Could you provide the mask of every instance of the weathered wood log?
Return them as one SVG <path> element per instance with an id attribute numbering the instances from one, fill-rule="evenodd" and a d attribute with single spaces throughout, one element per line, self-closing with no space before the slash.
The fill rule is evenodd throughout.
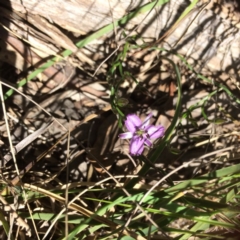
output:
<path id="1" fill-rule="evenodd" d="M 43 0 L 9 0 L 9 9 L 5 11 L 5 16 L 8 15 L 9 19 L 9 29 L 19 37 L 22 37 L 38 50 L 38 54 L 43 57 L 57 52 L 56 46 L 58 46 L 76 51 L 76 48 L 70 38 L 61 31 L 57 29 L 58 26 L 78 36 L 87 34 L 96 30 L 110 23 L 114 20 L 119 19 L 137 7 L 150 2 L 138 0 L 134 1 L 128 0 L 123 1 L 115 0 L 102 1 L 98 0 L 57 0 L 53 1 Z M 166 42 L 162 45 L 168 49 L 173 49 L 186 56 L 193 61 L 197 62 L 201 61 L 202 66 L 206 66 L 215 71 L 225 71 L 235 76 L 239 73 L 240 55 L 240 32 L 239 13 L 235 12 L 229 8 L 217 3 L 217 0 L 213 1 L 202 0 L 198 6 L 183 20 L 165 41 Z M 139 14 L 134 18 L 128 22 L 124 28 L 130 30 L 139 24 L 141 24 L 137 30 L 140 36 L 154 39 L 158 39 L 165 32 L 172 27 L 175 21 L 189 4 L 189 2 L 184 0 L 172 0 L 155 9 L 148 14 Z M 23 22 L 21 28 L 19 22 Z M 122 30 L 118 27 L 117 32 Z M 38 34 L 36 30 L 40 30 Z"/>

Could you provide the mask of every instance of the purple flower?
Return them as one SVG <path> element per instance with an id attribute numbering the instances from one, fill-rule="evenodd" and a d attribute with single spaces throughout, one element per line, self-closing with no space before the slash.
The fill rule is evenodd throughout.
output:
<path id="1" fill-rule="evenodd" d="M 152 117 L 152 113 L 150 113 L 143 122 L 140 119 L 137 115 L 133 114 L 131 114 L 127 115 L 127 117 L 125 121 L 125 125 L 128 131 L 119 135 L 120 139 L 131 139 L 130 146 L 130 154 L 133 155 L 141 155 L 144 149 L 144 144 L 150 147 L 152 144 L 151 140 L 156 139 L 163 136 L 164 134 L 164 127 L 160 125 L 156 126 L 152 125 L 150 125 L 150 118 Z"/>

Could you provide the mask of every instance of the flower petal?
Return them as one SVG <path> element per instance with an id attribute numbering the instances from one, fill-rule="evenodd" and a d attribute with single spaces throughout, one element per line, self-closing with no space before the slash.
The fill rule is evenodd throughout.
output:
<path id="1" fill-rule="evenodd" d="M 159 125 L 160 126 L 155 126 L 151 125 L 146 129 L 147 131 L 148 136 L 149 134 L 150 139 L 156 139 L 162 137 L 164 134 L 164 130 L 165 130 L 163 126 Z"/>
<path id="2" fill-rule="evenodd" d="M 142 154 L 142 153 L 144 149 L 144 143 L 145 139 L 138 136 L 134 136 L 131 141 L 130 146 L 130 154 L 133 155 L 138 155 Z"/>
<path id="3" fill-rule="evenodd" d="M 148 126 L 150 122 L 150 118 L 152 117 L 152 113 L 150 113 L 145 119 L 142 125 L 141 126 L 142 129 L 144 129 Z"/>
<path id="4" fill-rule="evenodd" d="M 133 133 L 135 132 L 137 128 L 141 126 L 142 123 L 140 119 L 137 115 L 133 114 L 129 114 L 128 116 L 127 114 L 127 119 L 125 121 L 125 125 L 128 130 L 129 131 Z"/>
<path id="5" fill-rule="evenodd" d="M 129 139 L 133 137 L 133 133 L 131 132 L 127 132 L 119 134 L 119 138 L 122 139 Z"/>
<path id="6" fill-rule="evenodd" d="M 152 144 L 150 140 L 146 138 L 145 140 L 145 144 L 149 147 L 151 147 Z"/>

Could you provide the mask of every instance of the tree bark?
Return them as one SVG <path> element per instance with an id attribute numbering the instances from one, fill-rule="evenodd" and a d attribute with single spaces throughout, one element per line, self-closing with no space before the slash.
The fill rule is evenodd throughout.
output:
<path id="1" fill-rule="evenodd" d="M 108 0 L 104 1 L 96 0 L 57 0 L 53 1 L 45 0 L 12 0 L 8 3 L 4 0 L 5 6 L 0 9 L 9 19 L 8 26 L 14 34 L 27 40 L 29 44 L 35 47 L 35 53 L 42 57 L 53 54 L 57 54 L 59 46 L 66 49 L 76 50 L 73 38 L 68 37 L 67 31 L 78 37 L 95 31 L 115 20 L 119 19 L 131 11 L 149 2 L 138 0 L 134 1 L 130 0 L 121 1 L 117 0 Z M 199 65 L 200 69 L 207 66 L 214 71 L 225 71 L 233 75 L 239 74 L 240 36 L 239 12 L 230 12 L 229 8 L 213 1 L 209 5 L 207 0 L 202 0 L 200 4 L 186 17 L 168 37 L 165 41 L 162 46 L 168 49 L 174 50 L 186 56 L 192 63 L 201 62 Z M 160 37 L 173 26 L 179 16 L 189 4 L 186 0 L 172 0 L 155 9 L 148 14 L 139 14 L 129 22 L 122 29 L 117 27 L 116 31 L 124 30 L 129 31 L 138 25 L 137 33 L 142 37 L 154 40 Z M 6 26 L 6 19 L 2 21 Z"/>

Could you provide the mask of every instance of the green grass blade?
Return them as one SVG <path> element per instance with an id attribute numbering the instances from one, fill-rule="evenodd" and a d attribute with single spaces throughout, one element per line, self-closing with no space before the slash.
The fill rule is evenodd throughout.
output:
<path id="1" fill-rule="evenodd" d="M 1 209 L 0 212 L 0 220 L 4 229 L 5 232 L 8 237 L 10 227 L 9 226 L 8 222 L 7 222 L 3 213 Z M 13 239 L 12 236 L 11 239 Z"/>
<path id="2" fill-rule="evenodd" d="M 217 170 L 201 176 L 190 180 L 185 181 L 174 186 L 164 191 L 168 193 L 178 191 L 183 191 L 190 187 L 191 187 L 204 183 L 208 182 L 210 180 L 223 177 L 230 175 L 232 175 L 240 172 L 240 164 L 236 164 L 238 165 L 235 165 Z"/>
<path id="3" fill-rule="evenodd" d="M 191 12 L 193 8 L 197 5 L 198 1 L 199 0 L 193 0 L 190 4 L 184 11 L 181 15 L 176 22 L 176 24 L 179 22 L 186 16 L 190 13 L 190 10 Z"/>

